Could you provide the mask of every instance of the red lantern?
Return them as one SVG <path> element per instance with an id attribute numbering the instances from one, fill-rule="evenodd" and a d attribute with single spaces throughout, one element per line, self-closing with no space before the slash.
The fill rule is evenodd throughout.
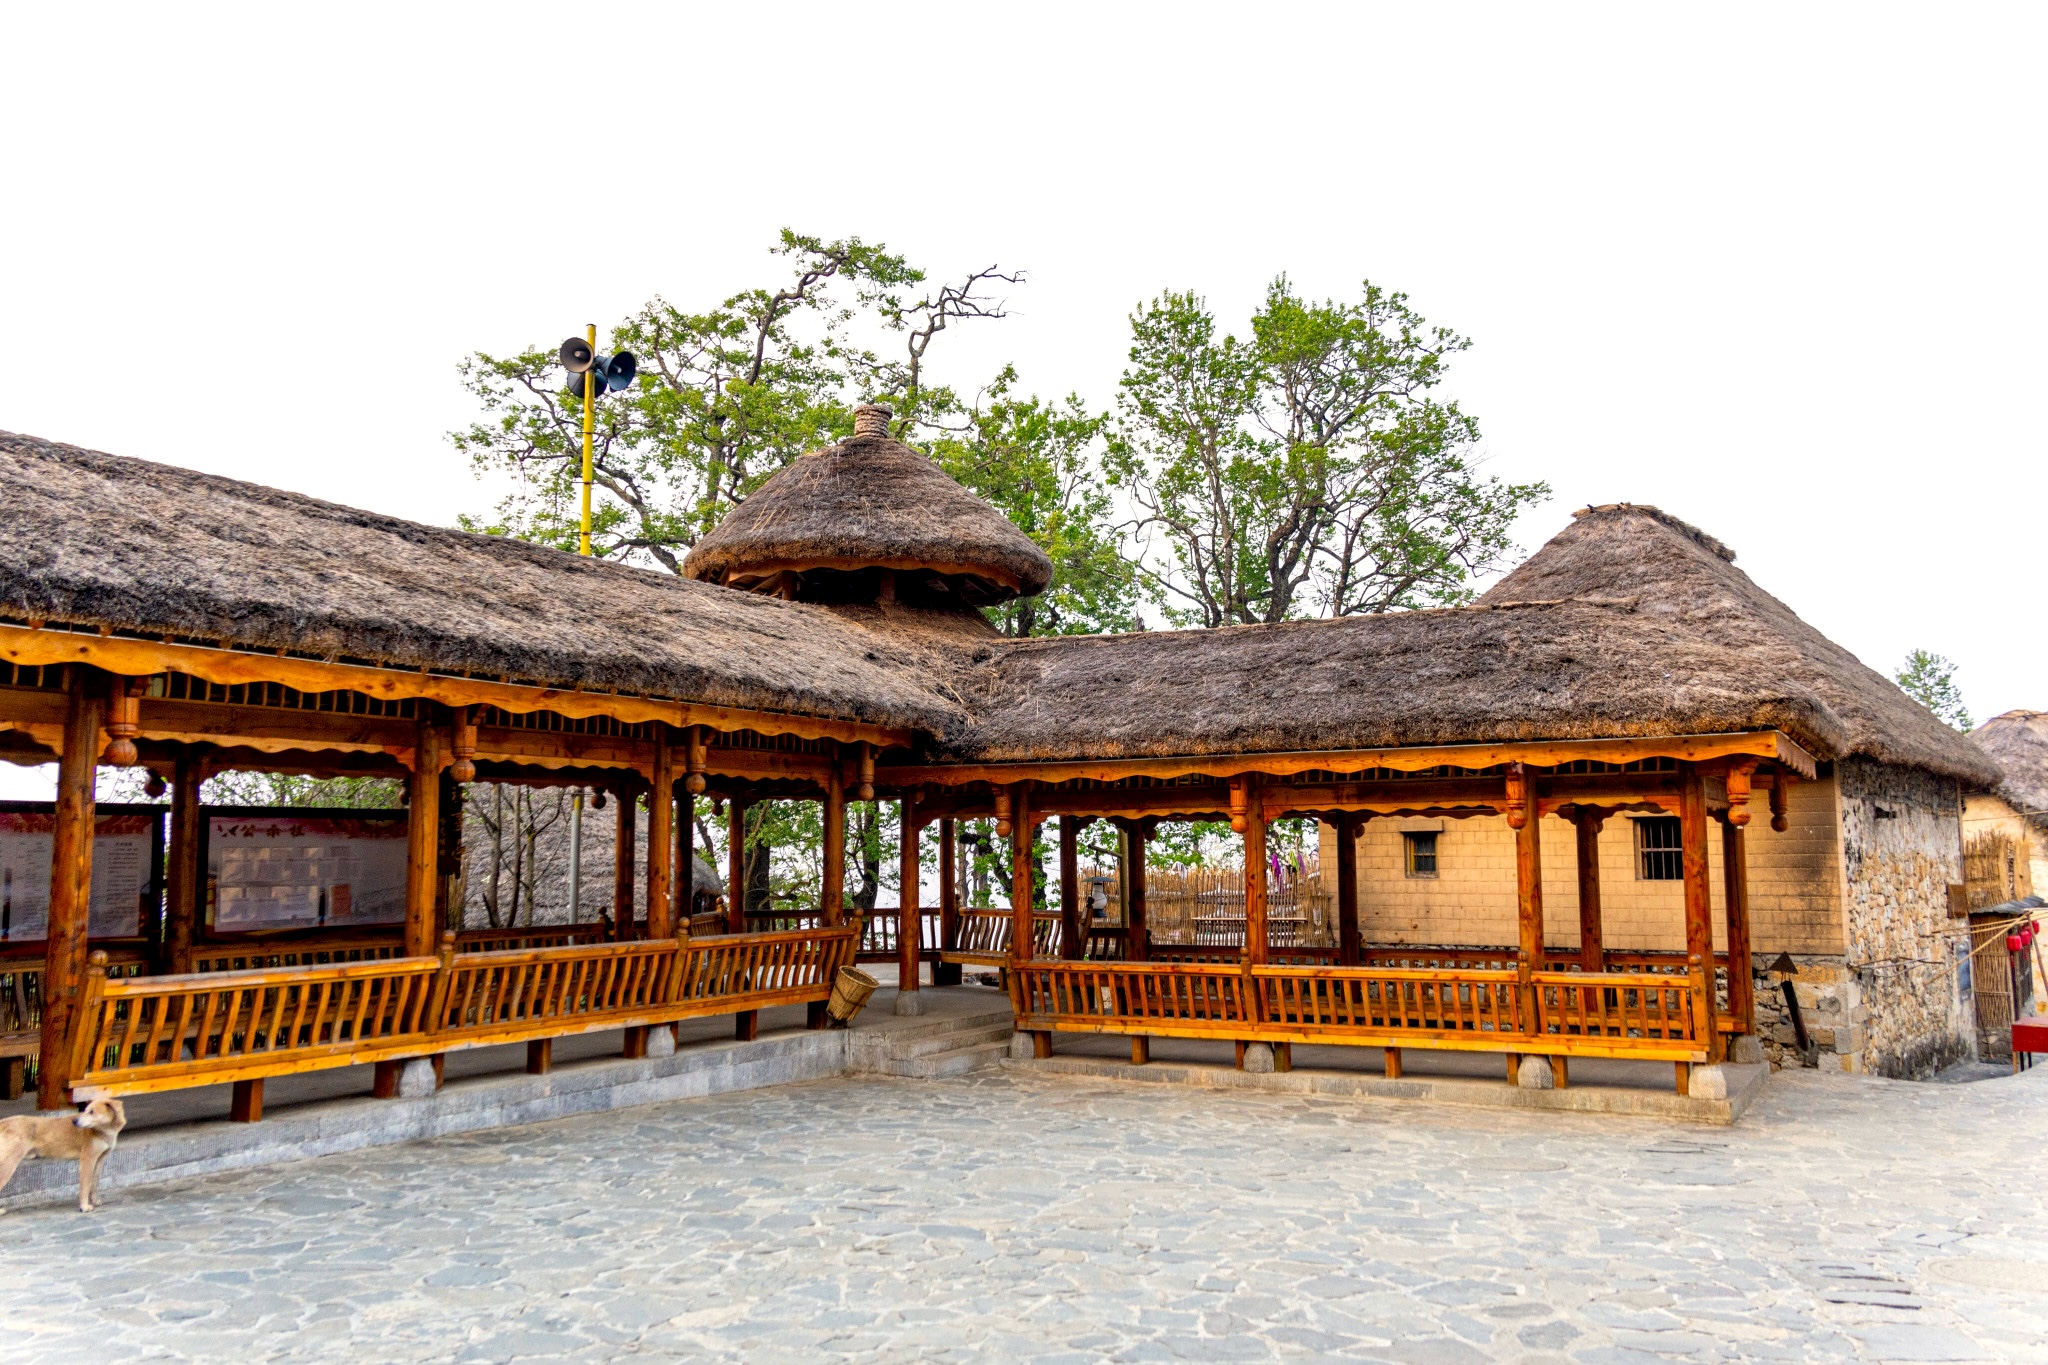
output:
<path id="1" fill-rule="evenodd" d="M 2026 943 L 2022 935 L 2018 933 L 2009 933 L 2006 938 L 2006 945 L 2009 952 L 2017 954 L 2024 950 Z"/>

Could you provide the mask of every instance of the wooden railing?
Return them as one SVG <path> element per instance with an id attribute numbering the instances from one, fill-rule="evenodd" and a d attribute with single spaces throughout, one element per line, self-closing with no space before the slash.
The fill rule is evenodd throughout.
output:
<path id="1" fill-rule="evenodd" d="M 1010 974 L 1017 1029 L 1024 1031 L 1080 1031 L 1294 1043 L 1321 1043 L 1704 1061 L 1707 1052 L 1692 1021 L 1696 982 L 1638 973 L 1536 973 L 1525 980 L 1515 969 L 1357 967 L 1222 964 L 1034 961 L 1012 965 Z"/>
<path id="2" fill-rule="evenodd" d="M 1008 966 L 1013 918 L 1007 909 L 973 909 L 960 912 L 955 943 L 942 953 L 942 960 L 951 963 L 997 966 Z M 1033 918 L 1034 956 L 1057 958 L 1061 933 L 1060 916 L 1036 911 Z"/>
<path id="3" fill-rule="evenodd" d="M 76 1033 L 70 1073 L 75 1096 L 145 1093 L 377 1061 L 427 1051 L 431 996 L 441 981 L 442 959 L 424 957 L 352 964 L 107 980 L 102 972 L 91 975 Z"/>
<path id="4" fill-rule="evenodd" d="M 838 969 L 853 959 L 855 925 L 839 928 L 691 941 L 687 938 L 459 953 L 452 934 L 438 956 L 245 971 L 220 971 L 109 982 L 104 956 L 97 953 L 73 1047 L 71 1078 L 76 1099 L 200 1086 L 608 1029 L 638 1027 L 828 998 Z"/>

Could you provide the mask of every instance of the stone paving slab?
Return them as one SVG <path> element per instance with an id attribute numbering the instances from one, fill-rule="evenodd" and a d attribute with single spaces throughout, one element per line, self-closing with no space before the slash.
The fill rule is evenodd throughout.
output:
<path id="1" fill-rule="evenodd" d="M 1457 1365 L 1496 1360 L 1611 1365 L 1661 1361 L 2048 1361 L 2048 1198 L 2033 1173 L 2048 1118 L 2048 1070 L 1960 1087 L 1798 1072 L 1776 1076 L 1740 1126 L 1712 1130 L 1662 1121 L 1157 1086 L 1001 1069 L 952 1080 L 833 1079 L 487 1131 L 116 1193 L 98 1216 L 40 1207 L 0 1218 L 0 1360 L 670 1361 L 890 1358 L 1064 1360 L 1362 1360 Z"/>

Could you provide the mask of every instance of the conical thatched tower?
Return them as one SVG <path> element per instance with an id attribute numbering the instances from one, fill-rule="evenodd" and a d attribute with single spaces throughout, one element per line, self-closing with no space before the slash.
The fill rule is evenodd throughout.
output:
<path id="1" fill-rule="evenodd" d="M 926 608 L 975 608 L 1041 592 L 1051 580 L 1049 557 L 996 510 L 961 486 L 929 458 L 888 436 L 889 409 L 864 404 L 855 411 L 855 434 L 840 444 L 803 456 L 774 476 L 692 549 L 684 564 L 686 575 L 725 586 L 829 605 L 889 604 Z"/>
<path id="2" fill-rule="evenodd" d="M 1970 738 L 2003 768 L 2004 780 L 1998 790 L 2015 808 L 2040 825 L 2048 825 L 2048 711 L 2013 710 L 1992 718 L 1971 733 Z"/>

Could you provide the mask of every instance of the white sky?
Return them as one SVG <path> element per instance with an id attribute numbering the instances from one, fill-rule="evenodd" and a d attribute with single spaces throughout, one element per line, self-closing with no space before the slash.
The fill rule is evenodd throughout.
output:
<path id="1" fill-rule="evenodd" d="M 1112 401 L 1133 304 L 1167 287 L 1198 289 L 1239 326 L 1270 276 L 1285 269 L 1309 294 L 1349 294 L 1368 275 L 1476 341 L 1447 386 L 1481 420 L 1494 472 L 1557 489 L 1519 529 L 1531 549 L 1588 501 L 1652 501 L 1728 541 L 1757 581 L 1883 672 L 1915 645 L 1951 655 L 1975 715 L 2047 704 L 2029 543 L 2048 484 L 2036 411 L 2044 362 L 2043 9 L 2017 6 L 1060 6 L 728 6 L 717 11 L 597 6 L 11 7 L 0 20 L 0 79 L 14 108 L 0 234 L 0 427 L 251 479 L 437 523 L 492 501 L 443 439 L 471 411 L 454 369 L 465 352 L 553 342 L 593 320 L 606 327 L 657 292 L 691 308 L 776 274 L 763 252 L 779 227 L 886 242 L 940 277 L 995 262 L 1031 272 L 1009 319 L 939 340 L 941 377 L 972 385 L 1008 358 L 1031 389 Z"/>

